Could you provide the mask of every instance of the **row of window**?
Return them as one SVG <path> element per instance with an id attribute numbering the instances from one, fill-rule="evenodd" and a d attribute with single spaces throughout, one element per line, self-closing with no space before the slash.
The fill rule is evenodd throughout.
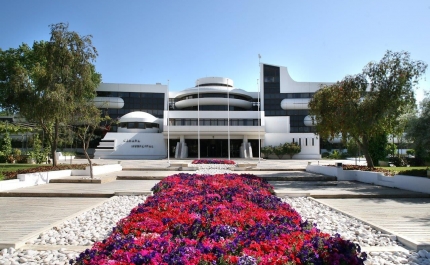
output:
<path id="1" fill-rule="evenodd" d="M 201 94 L 196 94 L 190 95 L 183 97 L 175 99 L 175 102 L 188 99 L 205 98 L 227 98 L 227 95 L 226 93 L 199 93 Z M 236 99 L 249 100 L 248 98 L 240 95 L 230 94 L 228 96 L 230 98 Z"/>
<path id="2" fill-rule="evenodd" d="M 228 110 L 228 106 L 222 105 L 211 105 L 207 106 L 196 106 L 180 109 L 183 110 L 187 110 L 198 111 L 196 110 L 205 111 L 226 111 Z M 246 111 L 248 110 L 243 108 L 232 106 L 230 106 L 229 110 L 232 111 Z"/>
<path id="3" fill-rule="evenodd" d="M 131 98 L 164 98 L 164 93 L 150 93 L 130 92 L 120 92 L 102 91 L 97 91 L 97 96 L 102 97 L 112 97 Z"/>
<path id="4" fill-rule="evenodd" d="M 308 141 L 308 138 L 305 138 L 304 141 L 303 140 L 305 146 L 308 146 L 308 144 L 312 146 L 316 145 L 315 144 L 315 139 L 313 138 L 312 137 L 310 141 Z M 302 139 L 300 138 L 299 137 L 298 141 L 295 140 L 297 139 L 293 138 L 292 141 L 294 144 L 296 141 L 301 147 L 302 143 Z"/>
<path id="5" fill-rule="evenodd" d="M 277 99 L 294 98 L 312 98 L 314 95 L 314 93 L 266 93 L 265 91 L 264 98 L 267 99 Z"/>
<path id="6" fill-rule="evenodd" d="M 117 115 L 121 116 L 131 112 L 138 111 L 146 112 L 156 117 L 161 118 L 163 117 L 163 110 L 146 109 L 136 108 L 131 109 L 127 108 L 128 109 L 123 108 L 125 109 L 108 109 L 107 113 L 108 113 L 111 118 L 113 114 L 114 115 Z"/>
<path id="7" fill-rule="evenodd" d="M 135 129 L 144 129 L 155 128 L 159 128 L 159 124 L 157 123 L 139 122 L 127 122 L 125 123 L 120 123 L 119 126 L 120 128 Z"/>
<path id="8" fill-rule="evenodd" d="M 259 124 L 259 120 L 257 119 L 230 119 L 230 126 L 258 126 Z M 198 126 L 198 124 L 197 119 L 169 119 L 169 124 L 172 126 Z M 228 126 L 228 120 L 226 119 L 200 119 L 200 126 Z"/>
<path id="9" fill-rule="evenodd" d="M 160 104 L 160 103 L 164 105 L 164 101 L 165 102 L 163 98 L 123 98 L 125 104 L 130 103 L 139 103 L 143 104 L 154 103 Z"/>
<path id="10" fill-rule="evenodd" d="M 290 126 L 290 133 L 315 133 L 316 131 L 315 127 L 304 126 L 296 127 Z"/>

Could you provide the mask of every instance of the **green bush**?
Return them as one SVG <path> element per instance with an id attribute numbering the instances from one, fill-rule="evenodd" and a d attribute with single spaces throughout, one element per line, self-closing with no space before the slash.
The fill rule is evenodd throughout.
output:
<path id="1" fill-rule="evenodd" d="M 337 150 L 333 150 L 333 151 L 329 156 L 329 158 L 334 159 L 341 159 L 342 157 L 342 153 Z"/>
<path id="2" fill-rule="evenodd" d="M 380 134 L 380 135 L 372 137 L 369 141 L 369 150 L 368 150 L 374 164 L 377 165 L 379 160 L 385 160 L 388 154 L 387 150 L 387 146 L 388 142 L 386 134 Z"/>
<path id="3" fill-rule="evenodd" d="M 329 158 L 330 154 L 329 152 L 323 152 L 321 155 L 322 158 Z"/>
<path id="4" fill-rule="evenodd" d="M 278 146 L 273 147 L 273 152 L 280 160 L 286 153 L 286 152 L 285 148 L 283 144 L 279 144 Z"/>
<path id="5" fill-rule="evenodd" d="M 266 158 L 271 154 L 273 153 L 273 147 L 269 145 L 269 146 L 260 147 L 262 148 L 260 150 L 264 157 Z"/>
<path id="6" fill-rule="evenodd" d="M 396 167 L 403 167 L 407 165 L 407 164 L 406 160 L 401 157 L 390 157 L 389 160 L 389 162 L 393 163 Z"/>
<path id="7" fill-rule="evenodd" d="M 0 142 L 0 154 L 2 162 L 4 161 L 6 162 L 10 162 L 12 159 L 13 161 L 12 152 L 12 147 L 10 135 L 7 131 L 3 136 L 2 140 Z"/>
<path id="8" fill-rule="evenodd" d="M 296 143 L 292 142 L 294 143 L 285 143 L 284 145 L 285 153 L 289 155 L 290 157 L 290 159 L 292 159 L 294 155 L 300 153 L 301 151 L 301 146 Z"/>
<path id="9" fill-rule="evenodd" d="M 33 150 L 29 152 L 30 157 L 34 159 L 35 159 L 36 163 L 39 164 L 46 162 L 46 159 L 49 154 L 49 147 L 44 148 L 42 147 L 42 143 L 38 136 L 39 135 L 35 135 L 33 145 Z"/>

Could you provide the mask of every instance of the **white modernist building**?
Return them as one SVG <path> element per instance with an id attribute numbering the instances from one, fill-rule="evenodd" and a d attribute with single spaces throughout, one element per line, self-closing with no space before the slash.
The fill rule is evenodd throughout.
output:
<path id="1" fill-rule="evenodd" d="M 221 77 L 209 77 L 197 79 L 194 87 L 169 93 L 168 86 L 159 84 L 153 85 L 101 84 L 95 101 L 98 107 L 106 109 L 110 116 L 120 121 L 104 137 L 95 151 L 94 158 L 138 159 L 183 158 L 199 158 L 214 157 L 233 158 L 238 157 L 247 158 L 258 157 L 259 146 L 278 145 L 287 142 L 296 142 L 301 145 L 301 152 L 293 157 L 299 159 L 320 159 L 320 142 L 314 133 L 312 122 L 308 114 L 308 102 L 316 91 L 321 87 L 322 83 L 312 82 L 296 82 L 290 77 L 287 68 L 265 64 L 260 64 L 261 71 L 259 92 L 251 92 L 235 87 L 232 79 Z"/>

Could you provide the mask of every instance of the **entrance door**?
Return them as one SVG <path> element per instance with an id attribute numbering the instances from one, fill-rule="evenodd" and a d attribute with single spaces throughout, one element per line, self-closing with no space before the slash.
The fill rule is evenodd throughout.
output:
<path id="1" fill-rule="evenodd" d="M 200 139 L 200 158 L 228 158 L 228 139 Z M 193 158 L 198 157 L 198 139 L 185 139 L 186 143 L 188 147 L 188 157 Z M 239 139 L 230 139 L 230 158 L 236 158 L 240 157 L 240 146 L 243 141 Z"/>

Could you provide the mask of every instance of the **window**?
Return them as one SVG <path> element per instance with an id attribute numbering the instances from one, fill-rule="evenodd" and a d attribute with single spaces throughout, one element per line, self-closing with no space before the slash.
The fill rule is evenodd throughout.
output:
<path id="1" fill-rule="evenodd" d="M 203 119 L 203 124 L 200 124 L 206 126 L 210 126 L 210 120 L 208 119 Z"/>
<path id="2" fill-rule="evenodd" d="M 312 138 L 312 146 L 314 146 L 314 138 Z"/>

